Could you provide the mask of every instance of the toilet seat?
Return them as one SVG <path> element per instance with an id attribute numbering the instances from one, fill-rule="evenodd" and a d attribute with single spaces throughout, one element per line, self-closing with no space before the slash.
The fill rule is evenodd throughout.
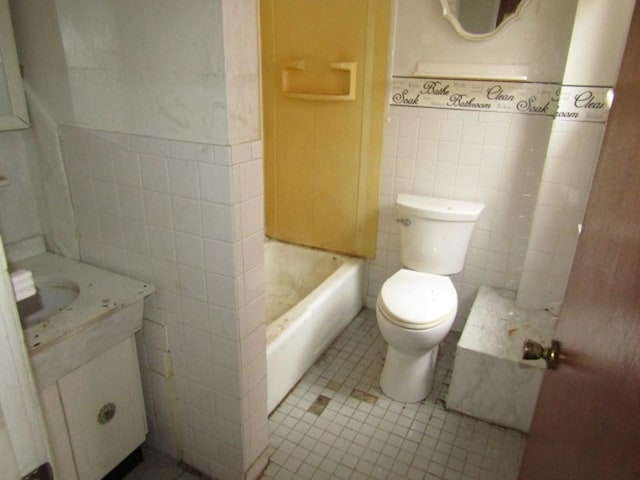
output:
<path id="1" fill-rule="evenodd" d="M 451 318 L 457 312 L 457 293 L 449 277 L 404 269 L 401 269 L 393 275 L 383 284 L 376 306 L 388 321 L 405 329 L 422 330 L 432 328 Z"/>

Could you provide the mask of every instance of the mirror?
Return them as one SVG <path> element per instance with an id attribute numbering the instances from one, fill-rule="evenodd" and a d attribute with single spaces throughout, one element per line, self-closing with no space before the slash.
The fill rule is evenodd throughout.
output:
<path id="1" fill-rule="evenodd" d="M 0 0 L 0 130 L 11 130 L 29 128 L 29 122 L 19 65 L 8 4 L 8 0 Z"/>
<path id="2" fill-rule="evenodd" d="M 480 40 L 492 37 L 506 25 L 520 16 L 528 0 L 440 0 L 443 11 L 443 15 L 453 26 L 458 33 L 465 38 L 472 40 Z"/>

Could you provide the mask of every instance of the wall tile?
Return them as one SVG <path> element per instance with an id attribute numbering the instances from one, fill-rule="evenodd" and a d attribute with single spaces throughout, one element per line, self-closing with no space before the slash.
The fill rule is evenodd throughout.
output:
<path id="1" fill-rule="evenodd" d="M 171 202 L 171 197 L 167 195 L 144 191 L 143 195 L 145 212 L 145 217 L 147 224 L 167 228 L 172 228 L 173 224 Z"/>
<path id="2" fill-rule="evenodd" d="M 215 203 L 230 205 L 232 197 L 231 188 L 231 167 L 216 165 L 198 164 L 201 199 Z"/>
<path id="3" fill-rule="evenodd" d="M 203 335 L 203 331 L 184 326 L 184 348 L 189 354 L 197 356 L 207 361 L 212 361 L 213 357 L 211 343 L 208 335 Z"/>
<path id="4" fill-rule="evenodd" d="M 120 209 L 118 199 L 118 190 L 116 185 L 99 181 L 95 181 L 93 184 L 96 200 L 97 210 L 102 213 L 105 213 L 117 216 L 120 214 Z"/>
<path id="5" fill-rule="evenodd" d="M 190 298 L 183 297 L 180 299 L 181 309 L 181 318 L 184 325 L 205 332 L 209 332 L 211 329 L 209 318 L 209 308 L 206 302 Z"/>
<path id="6" fill-rule="evenodd" d="M 231 272 L 240 271 L 235 268 L 236 262 L 236 258 L 242 256 L 237 254 L 234 245 L 230 243 L 207 239 L 204 240 L 205 270 L 208 272 L 218 274 L 228 274 Z"/>
<path id="7" fill-rule="evenodd" d="M 206 276 L 208 295 L 208 301 L 215 306 L 230 310 L 236 310 L 236 296 L 235 283 L 233 278 L 208 273 Z"/>
<path id="8" fill-rule="evenodd" d="M 262 196 L 264 195 L 263 164 L 261 160 L 254 160 L 249 162 L 245 163 L 240 166 L 240 171 L 241 189 L 242 191 L 240 200 L 244 202 L 253 198 Z"/>
<path id="9" fill-rule="evenodd" d="M 116 149 L 112 152 L 115 175 L 115 181 L 120 185 L 122 185 L 139 188 L 142 186 L 139 159 L 136 154 L 126 151 Z"/>
<path id="10" fill-rule="evenodd" d="M 241 211 L 240 217 L 241 221 L 241 228 L 242 236 L 249 236 L 264 231 L 264 197 L 257 197 L 245 202 L 240 205 Z"/>
<path id="11" fill-rule="evenodd" d="M 176 257 L 174 237 L 173 231 L 163 228 L 147 225 L 149 252 L 153 257 L 172 262 L 176 262 Z"/>
<path id="12" fill-rule="evenodd" d="M 231 147 L 222 145 L 214 145 L 214 163 L 225 166 L 231 166 Z"/>
<path id="13" fill-rule="evenodd" d="M 265 325 L 266 303 L 265 295 L 261 295 L 252 301 L 247 303 L 240 311 L 239 316 L 239 331 L 236 333 L 239 334 L 240 338 L 244 338 L 259 327 Z"/>
<path id="14" fill-rule="evenodd" d="M 169 158 L 167 161 L 169 180 L 169 192 L 173 195 L 196 199 L 200 198 L 200 191 L 198 175 L 198 164 L 195 162 Z"/>
<path id="15" fill-rule="evenodd" d="M 251 143 L 241 143 L 232 146 L 230 155 L 231 161 L 233 165 L 237 165 L 251 161 L 253 158 L 251 146 Z"/>
<path id="16" fill-rule="evenodd" d="M 153 281 L 157 288 L 165 289 L 171 291 L 176 292 L 178 287 L 177 272 L 177 268 L 174 262 L 167 261 L 155 258 L 152 259 Z"/>
<path id="17" fill-rule="evenodd" d="M 153 283 L 153 271 L 151 259 L 146 255 L 137 253 L 134 251 L 127 245 L 127 258 L 129 269 L 129 274 L 132 278 Z"/>
<path id="18" fill-rule="evenodd" d="M 262 265 L 264 261 L 264 235 L 261 233 L 245 238 L 242 242 L 243 271 L 248 271 Z"/>
<path id="19" fill-rule="evenodd" d="M 123 219 L 131 220 L 137 222 L 144 222 L 144 202 L 142 190 L 125 186 L 117 186 L 117 194 L 120 211 Z"/>
<path id="20" fill-rule="evenodd" d="M 166 161 L 166 158 L 157 156 L 145 155 L 139 155 L 143 189 L 161 193 L 168 193 L 169 191 L 168 173 Z"/>
<path id="21" fill-rule="evenodd" d="M 237 370 L 213 364 L 210 365 L 208 373 L 213 373 L 212 379 L 212 383 L 215 391 L 239 398 L 241 394 L 241 384 L 239 375 Z"/>
<path id="22" fill-rule="evenodd" d="M 143 255 L 149 253 L 149 246 L 147 236 L 147 231 L 145 226 L 143 223 L 137 222 L 123 221 L 122 228 L 127 251 Z"/>
<path id="23" fill-rule="evenodd" d="M 264 294 L 264 268 L 262 263 L 260 265 L 250 270 L 247 270 L 244 275 L 244 290 L 247 303 L 252 301 Z"/>
<path id="24" fill-rule="evenodd" d="M 171 197 L 172 210 L 173 226 L 176 231 L 196 235 L 202 235 L 202 214 L 199 201 L 192 199 L 177 197 Z"/>
<path id="25" fill-rule="evenodd" d="M 122 229 L 122 225 L 119 218 L 117 216 L 106 214 L 100 214 L 98 217 L 100 225 L 100 230 L 102 234 L 102 240 L 106 243 L 115 247 L 124 248 L 125 244 L 124 239 L 124 235 Z"/>
<path id="26" fill-rule="evenodd" d="M 209 320 L 212 333 L 231 340 L 239 340 L 240 336 L 239 335 L 238 326 L 239 320 L 238 315 L 234 310 L 214 305 L 209 305 Z"/>
<path id="27" fill-rule="evenodd" d="M 204 264 L 203 241 L 201 236 L 185 234 L 177 232 L 175 234 L 176 257 L 179 264 L 194 268 L 201 268 Z"/>
<path id="28" fill-rule="evenodd" d="M 236 339 L 232 339 L 213 335 L 210 340 L 212 351 L 212 359 L 214 364 L 235 370 L 240 370 L 240 362 L 238 358 L 238 351 Z"/>
<path id="29" fill-rule="evenodd" d="M 214 376 L 212 373 L 213 364 L 211 362 L 189 353 L 186 354 L 187 363 L 187 378 L 204 386 L 212 389 L 214 385 Z"/>
<path id="30" fill-rule="evenodd" d="M 81 239 L 89 243 L 99 243 L 102 239 L 102 234 L 99 220 L 95 212 L 90 211 L 76 210 L 75 214 L 79 235 Z"/>
<path id="31" fill-rule="evenodd" d="M 62 147 L 64 154 L 65 163 L 68 175 L 80 176 L 86 178 L 91 178 L 91 166 L 89 160 L 89 156 L 88 145 L 83 143 L 63 142 Z"/>
<path id="32" fill-rule="evenodd" d="M 182 295 L 201 301 L 207 301 L 207 290 L 205 280 L 205 272 L 202 270 L 180 265 L 178 267 L 178 274 L 179 290 Z"/>
<path id="33" fill-rule="evenodd" d="M 93 182 L 89 179 L 84 177 L 72 176 L 68 177 L 71 195 L 74 208 L 87 211 L 97 211 L 97 206 Z"/>
<path id="34" fill-rule="evenodd" d="M 115 175 L 113 163 L 111 156 L 111 152 L 108 148 L 101 146 L 91 145 L 88 150 L 89 160 L 91 167 L 91 175 L 94 180 L 100 180 L 106 182 L 115 183 Z"/>
<path id="35" fill-rule="evenodd" d="M 208 238 L 222 241 L 231 242 L 234 240 L 233 216 L 233 209 L 229 206 L 206 202 L 201 202 L 202 213 L 203 235 Z"/>

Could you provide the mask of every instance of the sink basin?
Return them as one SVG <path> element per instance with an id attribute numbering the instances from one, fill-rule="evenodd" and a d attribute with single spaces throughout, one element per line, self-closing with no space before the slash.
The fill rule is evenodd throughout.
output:
<path id="1" fill-rule="evenodd" d="M 68 279 L 44 276 L 46 277 L 35 277 L 36 295 L 18 302 L 18 310 L 23 328 L 28 328 L 37 324 L 68 307 L 79 296 L 80 289 L 77 283 Z"/>

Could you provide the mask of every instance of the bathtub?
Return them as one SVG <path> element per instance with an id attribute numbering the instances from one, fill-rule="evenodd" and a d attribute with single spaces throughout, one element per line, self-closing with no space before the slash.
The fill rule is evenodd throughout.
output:
<path id="1" fill-rule="evenodd" d="M 365 265 L 364 260 L 269 240 L 265 244 L 265 289 L 267 308 L 267 349 L 266 353 L 268 394 L 268 408 L 270 414 L 315 361 L 364 306 Z"/>

